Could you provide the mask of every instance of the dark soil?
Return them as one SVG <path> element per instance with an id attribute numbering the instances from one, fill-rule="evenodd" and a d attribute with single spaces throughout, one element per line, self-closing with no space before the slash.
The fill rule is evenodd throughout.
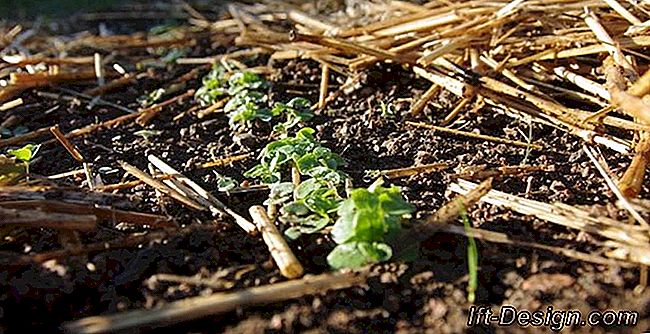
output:
<path id="1" fill-rule="evenodd" d="M 28 265 L 8 265 L 0 269 L 0 328 L 5 332 L 55 332 L 63 322 L 88 316 L 157 306 L 181 298 L 283 281 L 260 237 L 247 236 L 228 216 L 215 220 L 208 214 L 193 212 L 169 200 L 162 207 L 154 190 L 146 185 L 119 192 L 133 203 L 135 211 L 171 215 L 180 228 L 162 237 L 137 245 Z M 275 332 L 390 333 L 539 332 L 538 328 L 496 327 L 468 329 L 466 238 L 440 232 L 420 245 L 416 261 L 380 264 L 367 285 L 233 312 L 175 326 L 164 331 L 171 333 L 244 333 Z M 417 208 L 416 218 L 425 217 L 451 198 L 447 190 L 454 168 L 484 165 L 490 167 L 522 164 L 526 149 L 446 135 L 405 125 L 409 104 L 399 100 L 420 95 L 429 85 L 401 67 L 379 64 L 367 72 L 361 89 L 340 97 L 310 122 L 322 143 L 348 160 L 345 171 L 354 177 L 356 187 L 367 186 L 364 170 L 400 168 L 425 163 L 446 162 L 453 167 L 444 172 L 424 174 L 393 181 Z M 603 333 L 608 332 L 637 333 L 650 327 L 650 291 L 632 292 L 639 281 L 638 271 L 585 263 L 542 251 L 479 242 L 479 280 L 476 305 L 510 305 L 531 311 L 548 307 L 563 310 L 638 310 L 641 322 L 634 328 L 572 327 L 575 332 Z M 254 157 L 222 168 L 200 169 L 195 166 L 221 157 L 249 152 L 256 154 L 270 141 L 271 126 L 262 122 L 232 130 L 222 112 L 200 120 L 192 113 L 173 119 L 194 105 L 190 100 L 162 111 L 147 128 L 162 131 L 161 135 L 146 140 L 133 134 L 142 128 L 132 122 L 72 140 L 97 169 L 107 167 L 119 170 L 119 160 L 147 170 L 146 156 L 154 153 L 217 195 L 214 170 L 243 182 L 242 173 L 255 164 Z M 617 210 L 612 208 L 615 198 L 582 150 L 580 141 L 560 131 L 533 124 L 533 141 L 554 149 L 529 153 L 529 164 L 553 166 L 555 171 L 531 173 L 532 191 L 526 194 L 527 176 L 509 176 L 495 181 L 495 189 L 543 202 L 558 201 L 579 206 L 595 206 L 619 219 Z M 593 237 L 482 203 L 469 212 L 474 225 L 525 240 L 590 252 Z M 43 98 L 30 91 L 22 95 L 25 104 L 0 117 L 17 116 L 29 130 L 59 124 L 64 132 L 123 114 L 120 110 L 97 106 L 87 111 L 87 102 L 75 103 Z M 316 102 L 320 77 L 319 64 L 305 60 L 272 63 L 278 74 L 268 77 L 274 83 L 269 94 L 274 102 L 300 95 Z M 528 132 L 528 126 L 489 110 L 463 116 L 465 130 L 523 141 L 516 129 Z M 55 232 L 44 229 L 22 229 L 5 236 L 0 251 L 29 254 L 62 248 Z M 178 65 L 155 71 L 155 76 L 102 97 L 106 100 L 137 109 L 136 99 L 194 68 Z M 310 274 L 328 272 L 325 257 L 334 246 L 327 235 L 303 236 L 290 244 Z M 34 174 L 51 175 L 81 168 L 57 143 L 43 147 L 39 159 L 31 168 Z M 93 233 L 81 234 L 84 244 L 112 240 L 150 230 L 142 227 L 105 224 Z M 209 278 L 223 282 L 223 289 L 153 281 L 151 276 L 164 273 Z M 267 194 L 260 192 L 218 196 L 235 210 L 245 215 L 249 206 L 262 203 Z M 441 120 L 457 100 L 444 94 L 430 103 L 417 121 Z M 191 56 L 206 56 L 225 52 L 224 47 L 213 48 L 205 41 L 191 50 Z M 394 103 L 398 115 L 382 116 L 379 102 Z M 608 161 L 614 172 L 621 171 L 630 159 L 621 157 Z M 104 184 L 119 183 L 123 172 L 102 174 Z M 61 185 L 80 186 L 82 177 L 60 180 Z M 187 83 L 187 88 L 199 88 L 200 77 Z M 267 59 L 259 58 L 250 64 L 265 64 Z M 331 74 L 331 83 L 338 83 L 339 75 Z M 60 93 L 56 87 L 41 90 Z M 646 181 L 642 197 L 649 193 Z M 64 86 L 79 91 L 85 87 Z M 43 111 L 59 106 L 45 116 Z"/>

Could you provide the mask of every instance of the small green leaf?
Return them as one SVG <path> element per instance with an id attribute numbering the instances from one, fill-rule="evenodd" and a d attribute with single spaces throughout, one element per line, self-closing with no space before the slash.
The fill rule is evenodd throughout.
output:
<path id="1" fill-rule="evenodd" d="M 219 192 L 226 192 L 236 187 L 237 186 L 237 182 L 232 178 L 225 176 L 224 176 L 219 173 L 215 171 L 216 181 L 217 187 Z"/>
<path id="2" fill-rule="evenodd" d="M 355 242 L 349 242 L 337 246 L 327 257 L 328 264 L 334 269 L 349 268 L 357 268 L 371 263 L 389 260 L 392 255 L 392 250 L 388 245 L 381 243 Z"/>
<path id="3" fill-rule="evenodd" d="M 37 153 L 39 148 L 40 148 L 40 145 L 26 144 L 28 145 L 26 145 L 19 149 L 12 150 L 8 150 L 8 154 L 9 154 L 13 156 L 17 159 L 27 163 L 29 163 L 36 154 Z"/>

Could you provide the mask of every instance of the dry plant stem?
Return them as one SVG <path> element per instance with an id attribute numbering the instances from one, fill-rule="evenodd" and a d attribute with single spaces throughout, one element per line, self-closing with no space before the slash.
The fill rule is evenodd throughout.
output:
<path id="1" fill-rule="evenodd" d="M 50 133 L 50 127 L 44 127 L 22 135 L 9 138 L 5 139 L 0 139 L 0 147 L 4 147 L 9 146 L 18 145 L 25 142 L 35 140 L 46 135 Z"/>
<path id="2" fill-rule="evenodd" d="M 59 201 L 47 200 L 27 200 L 25 201 L 8 201 L 0 202 L 0 207 L 23 210 L 36 209 L 46 213 L 55 213 L 77 215 L 93 215 L 103 221 L 114 223 L 122 222 L 139 225 L 148 225 L 156 227 L 167 227 L 174 226 L 167 217 L 157 215 L 128 211 L 85 204 L 77 204 Z"/>
<path id="3" fill-rule="evenodd" d="M 583 150 L 591 160 L 594 164 L 601 175 L 605 180 L 608 186 L 616 196 L 623 206 L 638 223 L 642 226 L 650 233 L 650 226 L 645 220 L 632 206 L 609 175 L 605 168 L 596 157 L 597 152 L 593 149 L 583 144 Z"/>
<path id="4" fill-rule="evenodd" d="M 641 97 L 645 95 L 650 93 L 650 67 L 633 85 L 629 88 L 628 93 L 634 96 Z"/>
<path id="5" fill-rule="evenodd" d="M 323 109 L 325 106 L 328 91 L 329 87 L 329 65 L 325 64 L 321 64 L 321 78 L 320 89 L 319 94 L 318 109 Z"/>
<path id="6" fill-rule="evenodd" d="M 434 163 L 431 164 L 394 169 L 381 171 L 380 174 L 385 177 L 389 179 L 393 179 L 405 177 L 409 177 L 415 175 L 429 173 L 443 170 L 448 168 L 450 166 L 446 163 Z"/>
<path id="7" fill-rule="evenodd" d="M 82 175 L 86 172 L 82 169 L 76 169 L 78 170 L 74 170 L 67 172 L 65 172 L 48 176 L 44 178 L 51 179 L 58 179 L 70 177 L 75 177 L 81 175 Z"/>
<path id="8" fill-rule="evenodd" d="M 483 168 L 473 168 L 471 167 L 456 174 L 448 175 L 453 179 L 458 179 L 483 180 L 489 178 L 493 178 L 497 180 L 505 176 L 519 175 L 522 176 L 529 173 L 541 171 L 548 172 L 554 172 L 555 170 L 554 166 L 536 166 L 525 165 L 521 166 L 505 166 L 487 169 Z"/>
<path id="9" fill-rule="evenodd" d="M 607 217 L 594 217 L 587 211 L 561 203 L 555 203 L 549 204 L 494 190 L 492 190 L 480 200 L 491 205 L 508 208 L 516 212 L 526 215 L 530 215 L 564 227 L 575 229 L 630 245 L 647 247 L 650 240 L 644 227 L 623 223 Z M 459 178 L 455 183 L 451 183 L 449 189 L 453 192 L 463 195 L 476 188 L 477 184 Z"/>
<path id="10" fill-rule="evenodd" d="M 10 86 L 21 88 L 29 88 L 46 86 L 52 84 L 68 82 L 87 81 L 96 79 L 95 71 L 85 71 L 83 72 L 63 72 L 54 74 L 46 73 L 37 73 L 33 74 L 25 73 L 11 73 L 10 78 Z"/>
<path id="11" fill-rule="evenodd" d="M 209 203 L 209 208 L 212 210 L 216 209 L 220 212 L 227 214 L 233 217 L 238 225 L 248 233 L 253 233 L 255 230 L 255 226 L 248 220 L 229 208 L 217 198 L 190 179 L 185 176 L 155 156 L 149 154 L 148 160 L 165 174 L 169 174 L 173 176 L 173 178 L 179 181 L 184 185 L 190 188 L 196 195 Z"/>
<path id="12" fill-rule="evenodd" d="M 132 188 L 144 183 L 140 180 L 136 180 L 134 181 L 125 182 L 114 184 L 102 185 L 95 188 L 94 191 L 105 192 L 111 192 L 117 190 L 122 190 Z M 162 180 L 167 180 L 172 178 L 172 176 L 164 174 L 165 175 L 160 175 L 154 176 L 155 179 Z M 52 178 L 56 176 L 58 178 L 70 176 L 68 175 L 58 177 L 58 175 L 53 176 L 48 177 Z M 79 174 L 83 174 L 84 172 L 82 169 Z M 74 171 L 75 173 L 78 171 Z M 73 174 L 76 175 L 78 174 Z"/>
<path id="13" fill-rule="evenodd" d="M 641 190 L 647 166 L 650 162 L 650 132 L 641 132 L 639 141 L 635 147 L 635 154 L 630 164 L 618 183 L 621 193 L 628 198 L 634 198 L 638 196 Z"/>
<path id="14" fill-rule="evenodd" d="M 539 145 L 533 144 L 512 140 L 469 132 L 458 130 L 451 129 L 423 123 L 407 121 L 406 124 L 418 127 L 430 129 L 441 132 L 461 136 L 482 140 L 490 141 L 500 143 L 512 145 L 521 147 L 530 148 L 537 150 L 543 150 L 543 147 Z"/>
<path id="15" fill-rule="evenodd" d="M 318 19 L 311 17 L 305 13 L 297 10 L 290 10 L 287 14 L 288 18 L 293 21 L 302 25 L 308 27 L 314 31 L 322 32 L 333 31 L 337 29 L 337 27 L 325 22 L 321 19 Z"/>
<path id="16" fill-rule="evenodd" d="M 635 16 L 618 2 L 617 0 L 603 0 L 620 15 L 634 25 L 638 25 L 642 24 L 642 21 Z"/>
<path id="17" fill-rule="evenodd" d="M 141 115 L 137 116 L 136 123 L 141 126 L 146 126 L 152 118 L 156 116 L 163 108 L 179 101 L 185 98 L 190 97 L 194 95 L 195 91 L 192 89 L 182 94 L 170 99 L 150 107 L 140 111 Z"/>
<path id="18" fill-rule="evenodd" d="M 580 261 L 597 264 L 614 266 L 628 268 L 632 268 L 636 266 L 635 264 L 607 258 L 560 247 L 551 246 L 533 242 L 526 241 L 514 240 L 506 234 L 472 227 L 467 229 L 463 226 L 444 224 L 435 225 L 435 231 L 450 233 L 483 240 L 491 242 L 523 247 L 538 249 L 561 255 Z"/>
<path id="19" fill-rule="evenodd" d="M 16 209 L 0 207 L 0 226 L 28 227 L 49 228 L 61 230 L 90 231 L 95 230 L 97 221 L 95 215 L 60 213 L 46 212 L 39 210 L 31 209 L 27 208 L 23 209 Z"/>
<path id="20" fill-rule="evenodd" d="M 202 119 L 214 113 L 224 107 L 227 102 L 228 102 L 229 98 L 225 98 L 216 102 L 210 106 L 197 112 L 197 118 Z"/>
<path id="21" fill-rule="evenodd" d="M 93 176 L 92 170 L 92 166 L 91 164 L 87 162 L 83 162 L 82 164 L 85 176 L 86 176 L 86 181 L 90 190 L 94 190 L 96 186 L 95 183 L 95 179 Z"/>
<path id="22" fill-rule="evenodd" d="M 303 275 L 304 271 L 303 267 L 297 259 L 281 234 L 270 220 L 264 207 L 260 206 L 253 206 L 249 208 L 249 212 L 258 229 L 261 233 L 262 237 L 282 275 L 287 278 L 294 279 Z"/>
<path id="23" fill-rule="evenodd" d="M 129 311 L 112 315 L 90 317 L 66 323 L 62 326 L 67 332 L 83 334 L 102 333 L 130 329 L 158 328 L 211 315 L 219 314 L 231 311 L 241 307 L 260 305 L 283 301 L 308 295 L 325 293 L 330 291 L 343 289 L 365 283 L 368 276 L 369 268 L 364 268 L 355 272 L 337 272 L 305 277 L 301 279 L 249 288 L 229 293 L 218 293 L 207 296 L 201 296 L 188 298 L 167 304 L 158 309 Z"/>
<path id="24" fill-rule="evenodd" d="M 492 178 L 484 181 L 474 189 L 468 192 L 464 196 L 459 196 L 449 201 L 434 213 L 428 217 L 422 222 L 403 234 L 395 244 L 398 248 L 396 253 L 406 250 L 411 245 L 416 245 L 432 236 L 437 230 L 437 225 L 449 223 L 458 218 L 462 209 L 468 210 L 476 204 L 486 194 L 492 189 Z"/>
<path id="25" fill-rule="evenodd" d="M 77 147 L 70 142 L 60 130 L 59 125 L 54 126 L 50 127 L 50 131 L 61 144 L 76 161 L 84 163 L 85 159 L 79 151 Z"/>
<path id="26" fill-rule="evenodd" d="M 559 51 L 552 49 L 548 51 L 521 59 L 511 59 L 509 63 L 509 67 L 515 67 L 540 60 L 549 60 L 571 58 L 581 56 L 608 52 L 608 47 L 602 44 L 593 45 L 577 48 L 567 49 Z M 620 47 L 627 49 L 642 48 L 650 45 L 650 36 L 636 36 L 634 37 L 625 37 L 620 39 L 619 42 Z"/>
<path id="27" fill-rule="evenodd" d="M 440 124 L 444 126 L 449 124 L 450 123 L 458 116 L 468 103 L 470 103 L 474 98 L 476 94 L 475 93 L 473 89 L 472 90 L 468 97 L 463 97 L 462 99 L 454 108 L 442 121 Z"/>
<path id="28" fill-rule="evenodd" d="M 441 88 L 438 84 L 433 83 L 425 92 L 412 106 L 410 110 L 410 115 L 414 117 L 418 115 L 422 112 L 430 100 L 438 93 Z"/>
<path id="29" fill-rule="evenodd" d="M 95 53 L 94 56 L 94 67 L 95 75 L 97 79 L 97 83 L 98 87 L 105 85 L 105 79 L 104 72 L 101 55 L 99 53 Z"/>
<path id="30" fill-rule="evenodd" d="M 647 104 L 638 96 L 633 95 L 625 91 L 626 86 L 625 81 L 621 72 L 622 67 L 612 64 L 606 65 L 607 87 L 611 96 L 611 103 L 615 106 L 619 107 L 627 114 L 637 119 L 642 123 L 646 125 L 650 125 L 650 105 Z"/>
<path id="31" fill-rule="evenodd" d="M 2 104 L 1 106 L 0 104 L 0 111 L 6 111 L 14 108 L 19 106 L 23 104 L 23 99 L 21 98 L 17 98 L 19 99 L 12 100 Z"/>
<path id="32" fill-rule="evenodd" d="M 177 192 L 176 190 L 170 188 L 164 184 L 160 181 L 154 178 L 148 174 L 125 162 L 121 162 L 120 164 L 122 168 L 126 171 L 162 193 L 178 201 L 188 207 L 197 210 L 204 210 L 203 206 Z"/>
<path id="33" fill-rule="evenodd" d="M 619 106 L 624 111 L 646 125 L 650 123 L 650 106 L 641 98 L 650 88 L 647 82 L 650 78 L 647 71 L 627 92 L 624 90 L 626 86 L 625 81 L 619 67 L 610 63 L 606 68 L 607 82 L 607 86 L 611 94 L 611 101 L 614 106 Z M 650 132 L 646 131 L 639 131 L 639 140 L 635 147 L 635 154 L 630 165 L 622 177 L 619 181 L 618 186 L 624 196 L 631 198 L 637 197 L 641 189 L 648 164 L 650 161 Z"/>
<path id="34" fill-rule="evenodd" d="M 245 160 L 249 158 L 252 154 L 250 153 L 244 153 L 246 154 L 242 154 L 230 156 L 218 159 L 210 162 L 204 163 L 199 166 L 199 168 L 208 168 L 228 165 L 233 163 L 236 162 Z"/>
<path id="35" fill-rule="evenodd" d="M 593 12 L 587 10 L 585 22 L 589 28 L 593 31 L 597 38 L 603 45 L 607 50 L 613 58 L 616 63 L 630 73 L 636 73 L 634 68 L 625 57 L 622 53 L 617 43 L 613 40 L 609 34 L 600 23 L 598 19 Z"/>
<path id="36" fill-rule="evenodd" d="M 458 80 L 429 71 L 417 66 L 413 66 L 413 71 L 417 74 L 437 85 L 438 85 L 448 90 L 455 95 L 460 97 L 464 96 L 465 92 L 467 88 L 465 84 Z"/>
<path id="37" fill-rule="evenodd" d="M 562 66 L 558 66 L 553 69 L 554 73 L 581 88 L 587 91 L 608 101 L 611 99 L 610 93 L 601 85 L 580 75 L 574 73 Z"/>
<path id="38" fill-rule="evenodd" d="M 133 83 L 137 81 L 139 75 L 128 75 L 123 77 L 113 80 L 101 86 L 86 90 L 84 93 L 90 96 L 99 96 L 112 91 Z"/>

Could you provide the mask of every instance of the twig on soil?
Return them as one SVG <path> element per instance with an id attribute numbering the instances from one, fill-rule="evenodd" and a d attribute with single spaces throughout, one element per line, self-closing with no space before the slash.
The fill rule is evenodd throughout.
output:
<path id="1" fill-rule="evenodd" d="M 223 166 L 231 164 L 235 162 L 242 161 L 243 161 L 249 158 L 252 154 L 250 153 L 243 153 L 245 154 L 241 154 L 230 156 L 225 157 L 212 161 L 201 164 L 198 168 L 207 168 Z"/>
<path id="2" fill-rule="evenodd" d="M 373 179 L 380 175 L 388 179 L 393 179 L 405 177 L 409 177 L 415 175 L 424 174 L 443 170 L 449 168 L 449 164 L 445 163 L 434 163 L 430 164 L 392 169 L 388 170 L 374 171 L 367 171 L 367 175 L 371 176 Z M 379 175 L 375 175 L 377 172 Z"/>
<path id="3" fill-rule="evenodd" d="M 19 106 L 23 104 L 23 100 L 22 98 L 18 98 L 4 103 L 1 105 L 0 106 L 0 111 L 6 111 L 14 108 Z"/>
<path id="4" fill-rule="evenodd" d="M 148 159 L 150 162 L 164 173 L 172 175 L 174 179 L 180 182 L 185 186 L 191 189 L 197 199 L 201 198 L 204 202 L 212 211 L 216 211 L 227 214 L 233 217 L 238 225 L 248 233 L 253 233 L 255 230 L 255 226 L 245 218 L 229 208 L 217 198 L 190 179 L 183 175 L 163 161 L 155 156 L 149 154 Z"/>
<path id="5" fill-rule="evenodd" d="M 649 239 L 646 230 L 643 226 L 636 226 L 619 222 L 613 219 L 605 217 L 593 217 L 589 212 L 561 203 L 549 204 L 524 198 L 494 190 L 491 190 L 480 200 L 490 204 L 507 208 L 525 215 L 532 215 L 552 223 L 598 235 L 609 240 L 602 245 L 614 247 L 616 251 L 607 254 L 607 256 L 631 262 L 635 264 L 650 265 L 650 258 L 641 255 L 650 253 L 650 249 L 647 245 Z M 474 183 L 463 180 L 450 184 L 450 190 L 460 194 L 465 194 L 478 186 Z"/>
<path id="6" fill-rule="evenodd" d="M 329 65 L 325 64 L 321 64 L 321 81 L 320 85 L 318 105 L 317 109 L 322 109 L 324 108 L 326 104 L 326 100 L 329 87 Z"/>
<path id="7" fill-rule="evenodd" d="M 415 116 L 419 115 L 426 106 L 431 99 L 433 99 L 434 95 L 438 93 L 441 88 L 442 87 L 434 82 L 425 92 L 412 106 L 409 112 L 411 116 Z"/>
<path id="8" fill-rule="evenodd" d="M 182 94 L 147 108 L 140 111 L 140 115 L 136 118 L 136 123 L 141 126 L 146 126 L 153 117 L 154 117 L 165 107 L 182 100 L 182 99 L 193 96 L 195 91 L 192 89 Z"/>
<path id="9" fill-rule="evenodd" d="M 101 333 L 129 329 L 150 328 L 158 328 L 211 315 L 224 313 L 240 307 L 245 307 L 283 301 L 313 294 L 324 293 L 328 291 L 345 289 L 365 282 L 370 271 L 367 267 L 355 272 L 337 272 L 305 277 L 301 279 L 249 288 L 239 291 L 228 293 L 218 293 L 207 296 L 192 297 L 170 303 L 157 309 L 147 310 L 137 310 L 104 316 L 94 316 L 66 323 L 63 326 L 65 330 L 71 333 Z"/>
<path id="10" fill-rule="evenodd" d="M 601 175 L 605 180 L 608 186 L 616 196 L 623 206 L 635 220 L 649 232 L 650 232 L 650 226 L 640 214 L 635 210 L 609 175 L 607 171 L 605 166 L 601 163 L 597 157 L 598 153 L 592 148 L 587 146 L 588 145 L 583 145 L 583 150 L 594 164 Z"/>
<path id="11" fill-rule="evenodd" d="M 531 144 L 519 141 L 484 135 L 458 130 L 446 128 L 424 123 L 407 121 L 406 124 L 418 127 L 430 129 L 437 131 L 451 134 L 461 136 L 477 139 L 495 142 L 499 143 L 512 145 L 521 147 L 530 148 L 537 150 L 543 150 L 544 148 L 540 145 L 535 144 Z"/>
<path id="12" fill-rule="evenodd" d="M 111 192 L 117 190 L 122 190 L 132 188 L 144 183 L 142 180 L 134 180 L 136 181 L 123 182 L 115 184 L 111 184 L 99 186 L 93 189 L 100 192 Z M 155 176 L 153 177 L 159 180 L 165 180 L 173 178 L 171 175 L 164 174 Z M 83 174 L 84 170 L 80 170 L 80 174 Z M 60 176 L 60 177 L 66 177 L 70 175 Z M 59 175 L 55 175 L 58 179 Z M 48 178 L 54 177 L 53 175 Z M 78 171 L 73 171 L 76 172 Z"/>
<path id="13" fill-rule="evenodd" d="M 521 165 L 519 166 L 504 166 L 486 169 L 485 166 L 471 166 L 462 170 L 457 173 L 449 175 L 450 178 L 454 179 L 483 180 L 489 178 L 494 178 L 496 181 L 504 176 L 521 175 L 525 175 L 530 173 L 542 171 L 547 172 L 551 172 L 555 171 L 554 165 L 546 166 L 541 166 Z"/>
<path id="14" fill-rule="evenodd" d="M 230 98 L 227 97 L 220 100 L 216 102 L 210 106 L 197 112 L 197 116 L 200 120 L 210 115 L 223 108 Z"/>
<path id="15" fill-rule="evenodd" d="M 176 226 L 171 223 L 169 218 L 162 216 L 137 212 L 102 207 L 93 205 L 68 203 L 63 201 L 43 200 L 25 200 L 23 201 L 6 201 L 0 202 L 0 207 L 23 210 L 34 209 L 47 213 L 77 215 L 93 215 L 100 220 L 105 222 L 116 223 L 121 222 L 138 225 L 148 225 L 154 227 L 171 227 Z"/>
<path id="16" fill-rule="evenodd" d="M 0 207 L 0 225 L 4 226 L 25 227 L 32 227 L 49 228 L 61 230 L 84 231 L 93 231 L 96 227 L 97 219 L 95 215 L 82 214 L 47 212 L 36 209 L 23 208 L 19 209 L 7 208 Z"/>
<path id="17" fill-rule="evenodd" d="M 82 163 L 86 161 L 80 152 L 79 152 L 78 148 L 69 141 L 60 130 L 59 125 L 54 126 L 50 127 L 50 131 L 54 136 L 68 152 L 74 159 Z"/>
<path id="18" fill-rule="evenodd" d="M 614 266 L 628 268 L 632 268 L 637 265 L 625 261 L 610 259 L 599 256 L 561 247 L 550 246 L 538 243 L 513 239 L 504 233 L 496 232 L 478 228 L 465 228 L 461 226 L 446 224 L 439 224 L 434 227 L 439 232 L 443 232 L 466 236 L 471 236 L 475 238 L 491 242 L 523 247 L 533 248 L 547 251 L 581 261 L 597 264 Z"/>
<path id="19" fill-rule="evenodd" d="M 443 224 L 448 223 L 459 217 L 461 209 L 468 210 L 474 206 L 483 196 L 489 192 L 492 186 L 492 178 L 484 181 L 474 189 L 461 196 L 449 201 L 434 213 L 428 217 L 422 222 L 414 227 L 409 231 L 404 233 L 395 244 L 397 248 L 396 253 L 406 251 L 411 246 L 416 245 L 432 236 L 437 230 L 437 226 Z"/>
<path id="20" fill-rule="evenodd" d="M 178 201 L 188 207 L 197 210 L 204 210 L 205 208 L 200 204 L 191 199 L 190 199 L 164 184 L 160 181 L 154 178 L 148 174 L 137 168 L 125 162 L 120 162 L 121 167 L 126 171 L 159 191 L 164 194 Z"/>
<path id="21" fill-rule="evenodd" d="M 260 206 L 253 206 L 248 210 L 258 229 L 261 233 L 264 241 L 267 245 L 270 252 L 282 275 L 287 278 L 292 279 L 297 278 L 303 275 L 304 269 L 291 250 L 283 237 L 269 218 L 264 207 Z"/>

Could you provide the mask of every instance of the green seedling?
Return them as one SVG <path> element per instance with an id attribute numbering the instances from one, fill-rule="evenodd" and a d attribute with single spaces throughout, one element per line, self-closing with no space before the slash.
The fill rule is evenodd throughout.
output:
<path id="1" fill-rule="evenodd" d="M 13 150 L 8 150 L 8 154 L 14 157 L 18 160 L 22 161 L 25 167 L 26 174 L 29 175 L 29 166 L 31 162 L 36 155 L 40 147 L 40 145 L 27 144 L 21 148 Z"/>
<path id="2" fill-rule="evenodd" d="M 460 203 L 460 208 L 459 212 L 465 228 L 466 233 L 468 236 L 468 245 L 467 252 L 468 262 L 469 280 L 467 289 L 468 297 L 468 303 L 475 303 L 475 292 L 478 286 L 478 249 L 475 240 L 469 232 L 472 224 L 468 216 L 463 203 Z"/>
<path id="3" fill-rule="evenodd" d="M 386 242 L 400 230 L 400 223 L 402 219 L 408 217 L 414 210 L 413 206 L 408 203 L 403 199 L 399 188 L 394 186 L 387 188 L 381 186 L 381 181 L 379 180 L 367 189 L 356 189 L 351 192 L 350 197 L 342 202 L 337 212 L 339 217 L 333 227 L 332 232 L 333 239 L 339 245 L 328 255 L 327 260 L 330 266 L 336 269 L 345 268 L 355 268 L 371 263 L 385 261 L 392 257 L 392 249 Z"/>
<path id="4" fill-rule="evenodd" d="M 329 186 L 326 181 L 310 178 L 303 182 L 293 190 L 293 194 L 294 200 L 283 206 L 281 210 L 282 216 L 279 218 L 284 222 L 294 225 L 285 231 L 285 235 L 291 239 L 296 239 L 302 234 L 309 234 L 318 232 L 328 225 L 333 221 L 333 216 L 336 212 L 342 200 L 338 193 L 337 189 Z"/>
<path id="5" fill-rule="evenodd" d="M 299 97 L 291 100 L 287 103 L 276 103 L 270 113 L 274 116 L 286 115 L 286 120 L 284 123 L 278 124 L 274 127 L 274 131 L 278 132 L 285 133 L 290 129 L 297 125 L 301 122 L 309 120 L 313 117 L 313 114 L 309 108 L 311 103 L 307 99 Z"/>
<path id="6" fill-rule="evenodd" d="M 214 173 L 216 177 L 216 182 L 218 190 L 218 191 L 222 192 L 226 192 L 236 187 L 237 186 L 237 182 L 232 178 L 223 175 L 215 171 L 214 172 Z"/>
<path id="7" fill-rule="evenodd" d="M 379 103 L 380 103 L 380 107 L 381 117 L 389 119 L 395 119 L 397 115 L 397 111 L 394 105 L 391 103 L 386 104 L 386 103 L 380 100 Z"/>
<path id="8" fill-rule="evenodd" d="M 149 107 L 158 101 L 166 94 L 166 90 L 163 88 L 159 88 L 155 90 L 146 95 L 144 95 L 140 96 L 137 100 L 143 108 Z"/>
<path id="9" fill-rule="evenodd" d="M 226 69 L 217 63 L 212 69 L 202 80 L 202 86 L 196 91 L 195 96 L 196 100 L 204 107 L 214 104 L 217 100 L 219 98 L 226 95 L 227 91 L 226 87 L 227 81 L 225 77 L 226 73 Z"/>
<path id="10" fill-rule="evenodd" d="M 270 121 L 273 116 L 269 110 L 261 106 L 266 103 L 266 96 L 261 93 L 253 91 L 242 91 L 229 100 L 223 110 L 229 115 L 231 126 L 238 122 L 243 123 L 249 123 L 255 119 L 259 119 L 266 122 Z"/>
<path id="11" fill-rule="evenodd" d="M 268 83 L 262 78 L 258 75 L 254 73 L 250 72 L 237 72 L 230 76 L 228 83 L 228 95 L 234 96 L 242 92 L 249 91 L 257 91 L 265 89 L 268 87 Z"/>
<path id="12" fill-rule="evenodd" d="M 313 137 L 314 130 L 310 128 L 303 128 L 296 133 L 295 137 L 289 137 L 278 140 L 271 143 L 266 146 L 261 153 L 260 158 L 260 163 L 245 173 L 244 176 L 249 177 L 260 178 L 263 182 L 268 184 L 280 182 L 283 174 L 287 174 L 292 166 L 296 167 L 300 174 L 331 182 L 334 186 L 344 180 L 345 175 L 338 171 L 338 167 L 343 165 L 344 161 L 339 155 L 320 145 Z"/>
<path id="13" fill-rule="evenodd" d="M 294 239 L 305 233 L 316 233 L 334 221 L 334 216 L 342 200 L 337 188 L 348 176 L 337 170 L 345 162 L 339 155 L 320 145 L 313 136 L 314 130 L 310 128 L 305 128 L 298 131 L 294 137 L 288 137 L 273 142 L 267 145 L 260 155 L 260 164 L 247 171 L 243 176 L 259 178 L 265 183 L 270 184 L 270 195 L 265 205 L 282 205 L 280 220 L 293 226 L 284 232 L 289 238 Z M 303 178 L 302 182 L 295 188 L 293 182 L 284 182 L 294 167 Z M 287 108 L 294 108 L 307 105 L 302 101 L 296 100 L 287 104 Z"/>

